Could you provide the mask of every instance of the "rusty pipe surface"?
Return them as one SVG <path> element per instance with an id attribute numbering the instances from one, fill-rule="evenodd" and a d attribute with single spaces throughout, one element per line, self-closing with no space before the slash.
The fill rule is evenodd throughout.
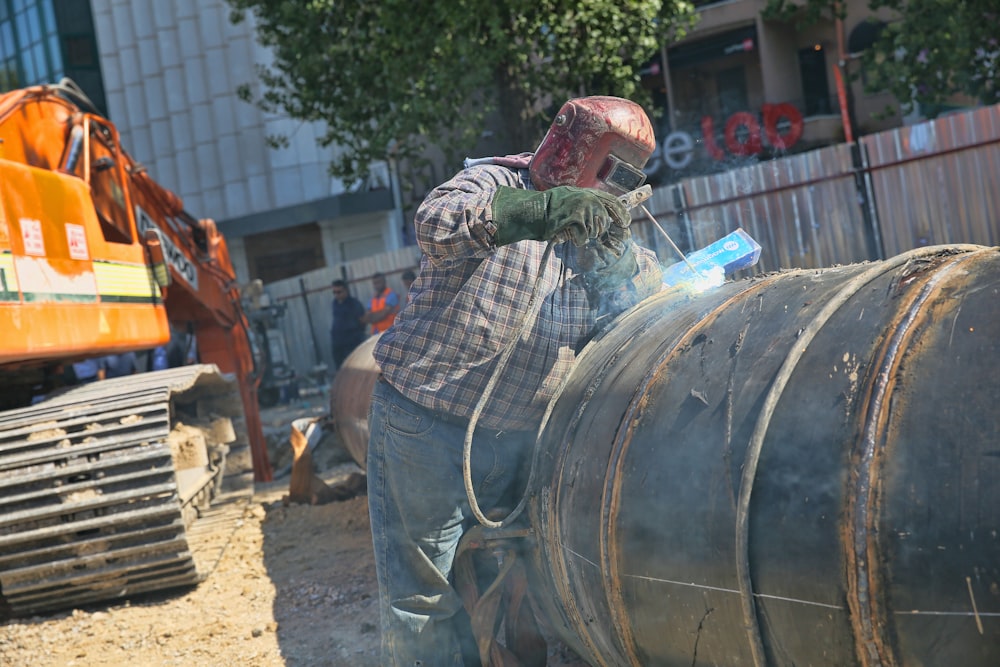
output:
<path id="1" fill-rule="evenodd" d="M 359 345 L 345 360 L 342 366 L 337 371 L 330 385 L 330 406 L 336 432 L 342 443 L 352 458 L 362 469 L 366 469 L 369 430 L 367 418 L 373 389 L 380 371 L 372 355 L 377 336 L 372 336 Z"/>
<path id="2" fill-rule="evenodd" d="M 692 300 L 667 292 L 639 304 L 584 350 L 544 429 L 529 512 L 536 535 L 530 554 L 536 597 L 560 636 L 593 665 L 930 665 L 994 666 L 1000 664 L 1000 309 L 1000 249 L 975 246 L 921 248 L 886 261 L 815 270 L 784 271 L 730 284 Z"/>
<path id="3" fill-rule="evenodd" d="M 529 513 L 535 537 L 528 547 L 534 598 L 562 638 L 595 666 L 646 665 L 960 665 L 972 667 L 1000 665 L 1000 270 L 1000 249 L 975 246 L 922 248 L 888 260 L 820 270 L 784 271 L 728 284 L 693 300 L 665 292 L 630 310 L 583 351 L 565 390 L 552 407 L 542 438 Z M 338 431 L 355 461 L 365 467 L 369 397 L 378 373 L 370 339 L 351 355 L 331 385 L 331 405 Z"/>

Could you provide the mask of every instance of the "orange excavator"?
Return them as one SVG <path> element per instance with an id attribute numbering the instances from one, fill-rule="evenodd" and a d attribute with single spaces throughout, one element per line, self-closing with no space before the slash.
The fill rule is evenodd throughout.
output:
<path id="1" fill-rule="evenodd" d="M 247 322 L 227 245 L 212 220 L 193 218 L 176 195 L 156 183 L 121 147 L 117 130 L 70 80 L 27 88 L 0 95 L 0 574 L 0 617 L 25 615 L 193 584 L 205 579 L 224 548 L 226 520 L 240 513 L 254 481 L 270 481 L 271 473 L 257 401 L 257 372 Z M 113 354 L 147 351 L 170 344 L 172 330 L 195 335 L 198 363 L 84 383 L 67 372 L 75 363 Z"/>

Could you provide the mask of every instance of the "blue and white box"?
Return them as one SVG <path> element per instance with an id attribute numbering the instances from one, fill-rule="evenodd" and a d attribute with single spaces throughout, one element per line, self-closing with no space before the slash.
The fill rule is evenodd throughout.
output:
<path id="1" fill-rule="evenodd" d="M 725 277 L 740 269 L 755 265 L 759 259 L 762 247 L 742 229 L 738 229 L 707 246 L 688 255 L 687 262 L 681 261 L 663 269 L 663 283 L 670 287 L 686 284 L 695 284 L 709 281 L 714 286 L 722 283 Z M 692 265 L 697 272 L 692 270 Z"/>

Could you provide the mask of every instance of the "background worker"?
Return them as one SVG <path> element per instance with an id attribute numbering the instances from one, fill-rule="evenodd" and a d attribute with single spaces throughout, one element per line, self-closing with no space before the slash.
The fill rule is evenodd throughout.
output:
<path id="1" fill-rule="evenodd" d="M 74 362 L 71 366 L 72 372 L 72 378 L 71 383 L 78 384 L 84 384 L 96 381 L 100 379 L 99 372 L 99 358 L 89 358 L 78 362 Z"/>
<path id="2" fill-rule="evenodd" d="M 366 339 L 365 309 L 359 300 L 350 294 L 347 283 L 343 280 L 337 279 L 332 282 L 332 289 L 334 297 L 332 304 L 331 344 L 334 370 L 339 370 L 344 361 L 354 349 Z"/>
<path id="3" fill-rule="evenodd" d="M 138 363 L 136 354 L 130 351 L 125 353 L 108 355 L 99 358 L 98 363 L 99 368 L 98 375 L 99 379 L 108 379 L 127 376 L 136 373 Z"/>
<path id="4" fill-rule="evenodd" d="M 372 284 L 375 294 L 370 301 L 369 310 L 365 317 L 365 321 L 372 326 L 372 334 L 378 334 L 383 332 L 391 326 L 400 308 L 399 296 L 387 285 L 384 274 L 377 272 L 372 277 Z"/>
<path id="5" fill-rule="evenodd" d="M 566 102 L 535 154 L 467 161 L 467 168 L 429 193 L 415 215 L 415 232 L 423 254 L 420 267 L 421 289 L 374 346 L 374 356 L 383 374 L 375 385 L 369 415 L 370 434 L 368 460 L 369 503 L 379 589 L 383 665 L 446 665 L 480 664 L 460 597 L 453 586 L 452 564 L 460 538 L 473 521 L 463 482 L 463 448 L 469 419 L 497 367 L 498 356 L 512 343 L 516 347 L 477 422 L 471 453 L 472 481 L 481 510 L 515 506 L 545 407 L 574 363 L 575 355 L 605 319 L 660 289 L 662 277 L 655 254 L 634 244 L 627 226 L 630 217 L 615 196 L 638 187 L 644 179 L 641 169 L 655 147 L 652 127 L 641 107 L 621 98 L 591 97 Z M 540 270 L 543 274 L 536 303 L 537 316 L 528 333 L 514 341 Z M 541 262 L 549 241 L 566 236 L 573 242 L 557 242 L 543 267 Z"/>

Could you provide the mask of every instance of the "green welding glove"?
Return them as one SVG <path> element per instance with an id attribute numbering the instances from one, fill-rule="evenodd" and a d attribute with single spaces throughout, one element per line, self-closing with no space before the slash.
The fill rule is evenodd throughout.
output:
<path id="1" fill-rule="evenodd" d="M 496 227 L 494 238 L 497 245 L 505 245 L 523 240 L 547 241 L 557 237 L 561 240 L 572 240 L 576 246 L 583 246 L 588 240 L 603 235 L 613 223 L 626 227 L 629 221 L 629 214 L 615 196 L 598 190 L 568 186 L 559 186 L 543 191 L 534 191 L 500 186 L 491 201 L 493 221 Z"/>
<path id="2" fill-rule="evenodd" d="M 589 240 L 583 247 L 575 248 L 575 266 L 579 274 L 578 280 L 586 290 L 589 302 L 595 313 L 596 332 L 610 319 L 639 301 L 632 279 L 640 271 L 633 249 L 630 229 L 613 226 L 601 238 Z"/>
<path id="3" fill-rule="evenodd" d="M 631 254 L 631 231 L 629 227 L 620 227 L 616 225 L 611 225 L 606 232 L 596 239 L 591 239 L 585 244 L 575 250 L 577 268 L 581 274 L 593 274 L 602 272 L 617 264 L 619 259 L 627 252 Z"/>
<path id="4" fill-rule="evenodd" d="M 605 292 L 626 288 L 631 285 L 631 280 L 638 271 L 638 264 L 632 249 L 632 244 L 629 237 L 623 239 L 611 238 L 609 233 L 602 238 L 592 240 L 577 250 L 577 264 L 588 292 L 596 295 Z"/>

